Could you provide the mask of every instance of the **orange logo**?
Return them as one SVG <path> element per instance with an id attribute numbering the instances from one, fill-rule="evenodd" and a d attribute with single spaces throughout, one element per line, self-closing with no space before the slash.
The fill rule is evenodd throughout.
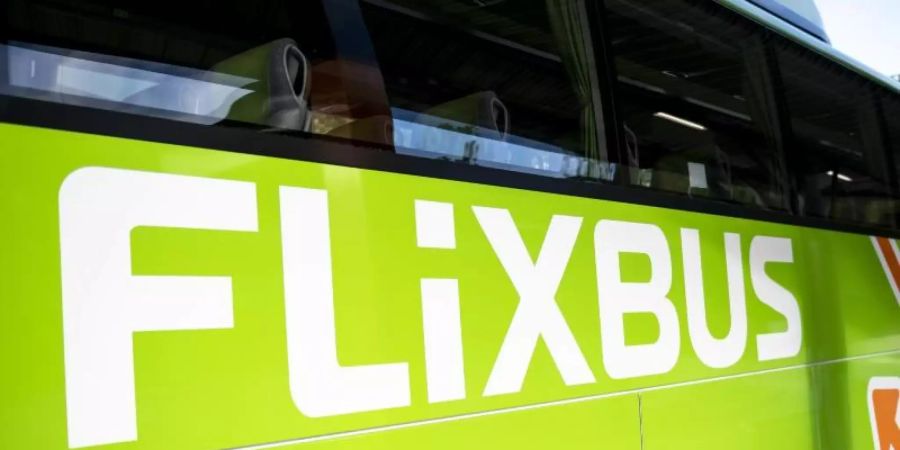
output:
<path id="1" fill-rule="evenodd" d="M 872 377 L 868 385 L 868 405 L 873 437 L 875 444 L 875 450 L 900 450 L 900 406 L 900 377 Z"/>
<path id="2" fill-rule="evenodd" d="M 882 267 L 895 295 L 895 298 L 900 305 L 900 249 L 898 249 L 897 241 L 892 239 L 872 236 L 871 239 Z"/>

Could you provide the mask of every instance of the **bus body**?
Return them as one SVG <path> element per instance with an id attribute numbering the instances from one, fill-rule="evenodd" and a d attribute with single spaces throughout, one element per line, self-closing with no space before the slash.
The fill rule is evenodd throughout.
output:
<path id="1" fill-rule="evenodd" d="M 0 358 L 0 448 L 452 449 L 460 447 L 518 449 L 900 449 L 900 121 L 900 90 L 804 30 L 792 28 L 760 6 L 735 1 L 535 0 L 366 0 L 199 2 L 178 9 L 103 1 L 10 0 L 0 55 Z"/>

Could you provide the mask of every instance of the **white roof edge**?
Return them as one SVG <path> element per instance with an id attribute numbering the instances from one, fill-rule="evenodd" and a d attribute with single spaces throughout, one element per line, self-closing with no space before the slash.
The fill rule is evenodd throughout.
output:
<path id="1" fill-rule="evenodd" d="M 718 3 L 741 14 L 746 17 L 774 30 L 785 37 L 814 51 L 879 84 L 895 93 L 900 94 L 900 83 L 835 48 L 831 45 L 816 38 L 806 32 L 764 9 L 745 0 L 714 0 Z"/>

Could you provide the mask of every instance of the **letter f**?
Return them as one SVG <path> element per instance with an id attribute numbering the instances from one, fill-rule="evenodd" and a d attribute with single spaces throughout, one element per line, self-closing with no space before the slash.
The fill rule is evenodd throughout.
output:
<path id="1" fill-rule="evenodd" d="M 63 324 L 68 432 L 69 446 L 73 448 L 137 440 L 132 333 L 141 331 L 231 328 L 233 323 L 231 282 L 230 277 L 132 276 L 130 232 L 137 226 L 150 226 L 245 231 L 257 231 L 255 186 L 251 183 L 127 170 L 91 167 L 77 170 L 65 179 L 59 191 Z"/>

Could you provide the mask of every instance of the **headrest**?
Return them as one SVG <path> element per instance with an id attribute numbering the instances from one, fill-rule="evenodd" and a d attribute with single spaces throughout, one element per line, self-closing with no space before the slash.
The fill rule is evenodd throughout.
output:
<path id="1" fill-rule="evenodd" d="M 477 127 L 467 131 L 473 134 L 496 139 L 505 140 L 509 130 L 509 115 L 506 107 L 493 91 L 482 91 L 438 105 L 424 112 L 421 122 L 433 126 L 443 126 L 438 118 L 448 119 L 452 121 Z M 448 124 L 452 128 L 453 124 Z"/>
<path id="2" fill-rule="evenodd" d="M 215 65 L 212 70 L 216 72 L 229 74 L 258 80 L 244 87 L 254 91 L 243 97 L 232 105 L 227 117 L 234 120 L 259 124 L 278 129 L 290 129 L 306 131 L 309 127 L 309 98 L 310 86 L 309 65 L 305 56 L 292 39 L 283 38 L 249 50 L 229 58 Z"/>

